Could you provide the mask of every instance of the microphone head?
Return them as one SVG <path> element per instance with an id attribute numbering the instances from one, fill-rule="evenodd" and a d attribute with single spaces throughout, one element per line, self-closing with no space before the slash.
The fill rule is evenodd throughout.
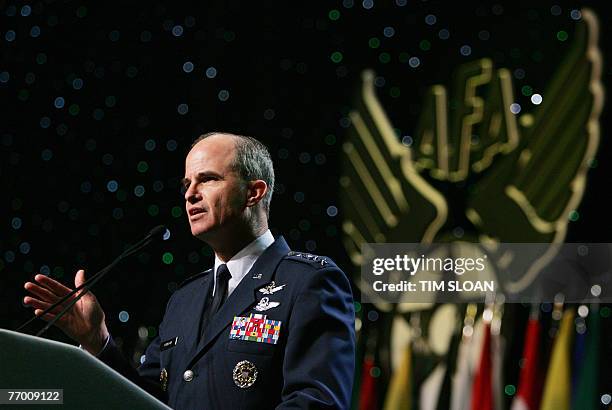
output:
<path id="1" fill-rule="evenodd" d="M 170 234 L 167 228 L 163 225 L 159 225 L 155 227 L 149 232 L 149 236 L 155 239 L 165 240 L 169 238 Z"/>

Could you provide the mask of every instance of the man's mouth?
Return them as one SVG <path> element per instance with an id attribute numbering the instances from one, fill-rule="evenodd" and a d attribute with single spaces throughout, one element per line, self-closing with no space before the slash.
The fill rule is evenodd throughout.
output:
<path id="1" fill-rule="evenodd" d="M 194 207 L 192 208 L 190 208 L 188 212 L 190 216 L 193 216 L 202 213 L 206 212 L 204 208 Z"/>

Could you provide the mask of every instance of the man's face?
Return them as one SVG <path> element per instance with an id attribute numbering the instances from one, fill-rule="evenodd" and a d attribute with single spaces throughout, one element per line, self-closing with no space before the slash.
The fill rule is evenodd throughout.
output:
<path id="1" fill-rule="evenodd" d="M 204 240 L 209 239 L 224 228 L 230 227 L 241 219 L 244 213 L 246 201 L 245 188 L 244 184 L 232 165 L 236 153 L 234 137 L 220 134 L 208 137 L 196 144 L 186 157 L 185 168 L 185 177 L 182 182 L 185 190 L 186 209 L 191 229 L 192 235 Z"/>

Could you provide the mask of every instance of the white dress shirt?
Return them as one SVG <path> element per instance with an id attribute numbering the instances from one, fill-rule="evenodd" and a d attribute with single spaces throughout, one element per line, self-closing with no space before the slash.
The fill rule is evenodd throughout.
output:
<path id="1" fill-rule="evenodd" d="M 217 283 L 216 271 L 221 264 L 225 263 L 230 273 L 231 277 L 228 283 L 228 289 L 227 296 L 229 296 L 236 288 L 255 263 L 259 257 L 275 240 L 269 229 L 250 243 L 235 255 L 228 261 L 223 263 L 215 253 L 214 272 L 214 279 L 213 296 L 216 289 Z"/>

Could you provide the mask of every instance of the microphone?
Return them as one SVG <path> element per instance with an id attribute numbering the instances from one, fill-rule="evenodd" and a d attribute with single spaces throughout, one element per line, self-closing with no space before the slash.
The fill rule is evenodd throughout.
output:
<path id="1" fill-rule="evenodd" d="M 34 316 L 17 328 L 16 331 L 19 331 L 39 317 L 42 317 L 58 306 L 61 305 L 82 289 L 83 291 L 62 309 L 49 323 L 35 335 L 40 336 L 45 332 L 63 316 L 75 304 L 99 281 L 122 260 L 140 251 L 152 243 L 161 240 L 166 240 L 169 236 L 169 232 L 164 225 L 158 225 L 152 229 L 144 238 L 129 247 L 109 264 L 79 286 L 74 289 L 42 312 L 39 316 Z"/>

